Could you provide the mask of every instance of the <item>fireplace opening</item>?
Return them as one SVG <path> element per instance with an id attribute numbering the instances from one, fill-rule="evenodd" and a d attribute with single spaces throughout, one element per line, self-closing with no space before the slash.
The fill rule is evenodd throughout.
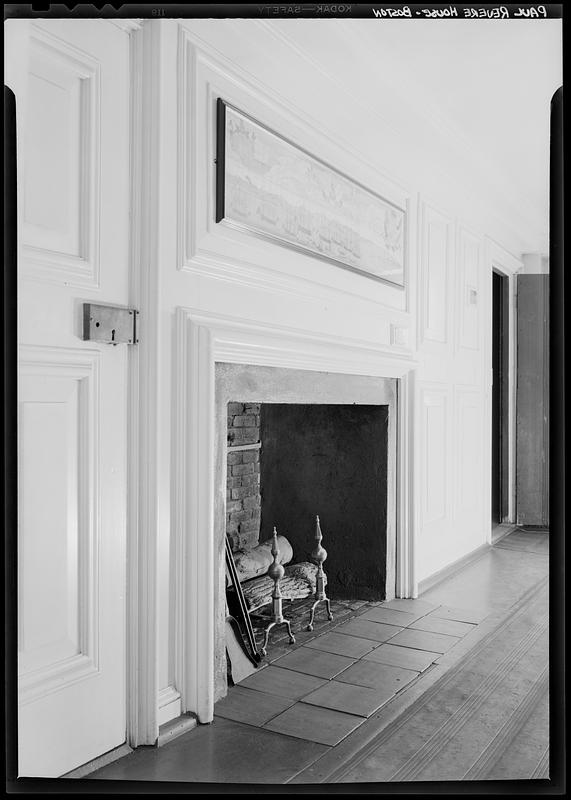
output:
<path id="1" fill-rule="evenodd" d="M 249 552 L 271 537 L 274 525 L 280 535 L 286 537 L 293 551 L 292 563 L 309 562 L 315 545 L 315 517 L 320 516 L 323 544 L 328 554 L 325 564 L 329 596 L 338 599 L 385 600 L 387 566 L 388 405 L 251 402 L 228 402 L 226 532 L 234 552 Z"/>

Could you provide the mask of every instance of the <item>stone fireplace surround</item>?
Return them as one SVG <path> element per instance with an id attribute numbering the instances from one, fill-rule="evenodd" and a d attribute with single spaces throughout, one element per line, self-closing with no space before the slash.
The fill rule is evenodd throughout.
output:
<path id="1" fill-rule="evenodd" d="M 415 361 L 410 353 L 394 348 L 296 330 L 179 308 L 176 321 L 176 365 L 175 380 L 177 436 L 174 443 L 173 526 L 175 621 L 175 671 L 183 712 L 195 712 L 200 722 L 212 721 L 215 701 L 226 694 L 226 668 L 224 626 L 227 423 L 227 403 L 237 398 L 249 402 L 378 404 L 389 406 L 389 463 L 387 489 L 387 598 L 415 596 L 417 589 L 414 573 L 411 490 L 414 467 L 411 431 L 414 417 L 412 402 Z"/>

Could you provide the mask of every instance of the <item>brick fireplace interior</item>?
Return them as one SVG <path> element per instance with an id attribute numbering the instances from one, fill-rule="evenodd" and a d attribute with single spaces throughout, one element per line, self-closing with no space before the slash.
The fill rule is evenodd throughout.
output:
<path id="1" fill-rule="evenodd" d="M 232 400 L 227 405 L 227 477 L 226 530 L 234 551 L 250 549 L 270 537 L 274 526 L 293 545 L 293 562 L 309 561 L 315 542 L 315 518 L 318 513 L 328 555 L 326 566 L 330 596 L 340 599 L 384 600 L 385 596 L 387 557 L 388 405 L 312 403 L 243 402 Z"/>

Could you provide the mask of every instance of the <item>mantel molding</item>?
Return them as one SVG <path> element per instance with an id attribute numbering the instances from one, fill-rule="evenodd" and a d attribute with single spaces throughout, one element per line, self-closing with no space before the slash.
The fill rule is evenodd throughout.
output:
<path id="1" fill-rule="evenodd" d="M 412 498 L 413 452 L 412 444 L 414 359 L 348 340 L 280 328 L 260 323 L 251 323 L 180 306 L 176 311 L 175 342 L 175 401 L 173 431 L 173 559 L 178 568 L 175 580 L 175 623 L 176 651 L 175 684 L 181 693 L 182 713 L 193 712 L 203 724 L 212 721 L 214 704 L 214 626 L 216 579 L 214 517 L 215 495 L 215 363 L 222 362 L 398 378 L 397 475 L 396 596 L 409 597 L 415 595 Z"/>
<path id="2" fill-rule="evenodd" d="M 189 325 L 208 330 L 212 343 L 212 359 L 219 362 L 242 363 L 298 369 L 340 372 L 350 374 L 400 378 L 418 365 L 412 350 L 394 346 L 387 346 L 369 341 L 255 321 L 246 321 L 242 318 L 218 314 L 198 309 L 178 307 L 177 316 L 185 319 Z"/>

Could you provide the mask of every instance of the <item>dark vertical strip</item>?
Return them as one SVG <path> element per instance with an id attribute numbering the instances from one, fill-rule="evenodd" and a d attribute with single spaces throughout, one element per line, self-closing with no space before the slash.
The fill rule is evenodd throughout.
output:
<path id="1" fill-rule="evenodd" d="M 492 393 L 492 424 L 491 437 L 492 466 L 491 477 L 492 481 L 491 496 L 492 523 L 496 524 L 502 521 L 501 516 L 501 492 L 500 488 L 501 460 L 501 450 L 500 446 L 501 434 L 500 420 L 501 416 L 500 405 L 501 400 L 500 387 L 501 383 L 500 376 L 500 332 L 501 328 L 500 313 L 501 277 L 494 271 L 492 277 L 492 368 L 493 372 Z"/>
<path id="2" fill-rule="evenodd" d="M 500 521 L 504 522 L 508 519 L 509 507 L 509 478 L 508 474 L 509 454 L 509 326 L 509 279 L 505 276 L 501 276 L 500 317 L 500 444 Z"/>
<path id="3" fill-rule="evenodd" d="M 543 312 L 546 323 L 543 341 L 543 362 L 544 366 L 543 371 L 543 395 L 545 399 L 543 424 L 544 422 L 543 440 L 545 444 L 542 496 L 542 511 L 543 525 L 548 528 L 550 523 L 549 514 L 550 445 L 549 437 L 550 423 L 550 357 L 549 353 L 550 341 L 549 321 L 550 317 L 549 311 L 550 283 L 549 275 L 545 275 L 544 299 L 544 307 Z"/>
<path id="4" fill-rule="evenodd" d="M 543 274 L 520 274 L 517 279 L 517 374 L 518 378 L 516 423 L 517 431 L 517 463 L 516 472 L 517 494 L 517 524 L 539 527 L 546 527 L 545 506 L 545 482 L 547 443 L 545 439 L 548 397 L 545 393 L 545 377 L 547 370 L 545 360 L 548 319 L 546 318 L 549 275 Z"/>
<path id="5" fill-rule="evenodd" d="M 3 328 L 4 338 L 3 361 L 4 429 L 3 431 L 4 474 L 5 564 L 5 630 L 6 669 L 5 690 L 6 718 L 6 775 L 8 780 L 14 780 L 17 775 L 17 510 L 16 506 L 17 490 L 17 461 L 16 450 L 17 434 L 16 377 L 17 350 L 16 333 L 17 216 L 16 105 L 14 93 L 5 85 L 4 90 L 4 188 L 4 219 Z"/>
<path id="6" fill-rule="evenodd" d="M 563 89 L 559 88 L 552 98 L 550 127 L 551 133 L 550 156 L 550 301 L 550 366 L 550 485 L 550 687 L 550 783 L 563 787 L 565 783 L 565 704 L 559 700 L 565 696 L 565 564 L 565 368 L 564 267 L 563 254 Z"/>
<path id="7" fill-rule="evenodd" d="M 509 490 L 508 475 L 509 449 L 509 422 L 508 411 L 509 397 L 508 386 L 509 364 L 509 279 L 505 276 L 493 271 L 492 278 L 493 283 L 492 324 L 492 362 L 493 372 L 492 407 L 492 522 L 496 524 L 506 522 L 508 515 Z"/>
<path id="8" fill-rule="evenodd" d="M 222 99 L 218 97 L 217 102 L 216 139 L 216 222 L 220 222 L 224 218 L 225 212 L 225 147 L 226 125 L 226 105 Z"/>

